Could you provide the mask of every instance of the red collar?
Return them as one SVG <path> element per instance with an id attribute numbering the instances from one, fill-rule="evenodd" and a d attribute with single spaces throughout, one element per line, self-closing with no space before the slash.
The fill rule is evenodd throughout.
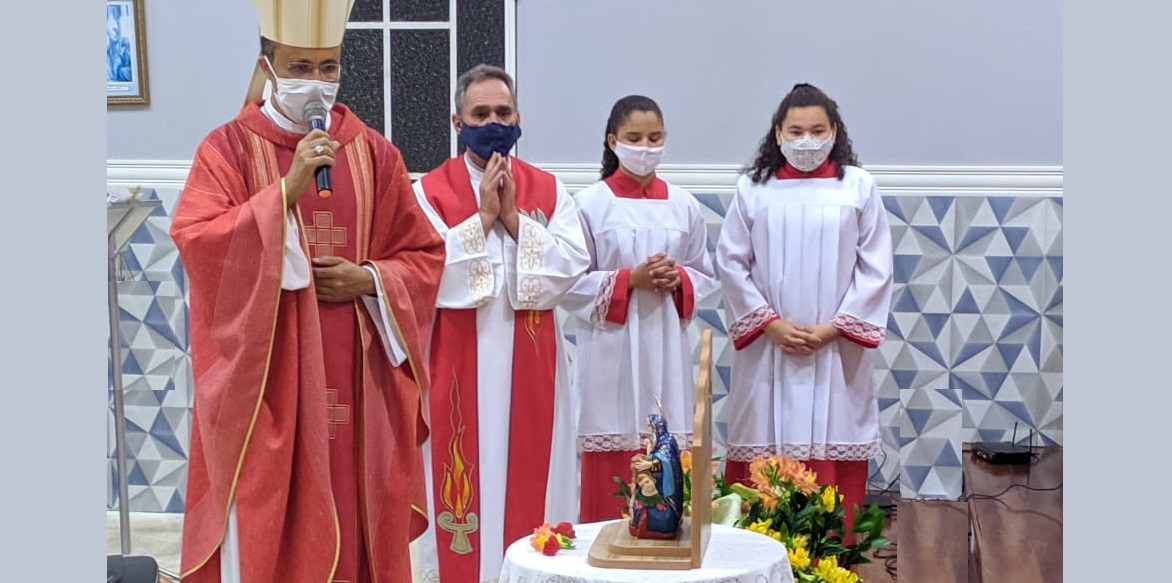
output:
<path id="1" fill-rule="evenodd" d="M 820 166 L 809 172 L 803 172 L 795 168 L 787 160 L 776 174 L 776 179 L 800 179 L 823 178 L 837 178 L 838 165 L 828 158 Z"/>
<path id="2" fill-rule="evenodd" d="M 624 174 L 620 168 L 604 181 L 616 195 L 622 198 L 664 200 L 668 198 L 667 184 L 656 175 L 645 187 L 635 180 Z"/>

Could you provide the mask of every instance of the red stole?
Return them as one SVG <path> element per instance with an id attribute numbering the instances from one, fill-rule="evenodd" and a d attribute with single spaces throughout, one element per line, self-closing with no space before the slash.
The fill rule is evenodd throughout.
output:
<path id="1" fill-rule="evenodd" d="M 439 309 L 433 334 L 431 365 L 432 470 L 434 479 L 437 547 L 442 582 L 481 581 L 479 531 L 480 504 L 479 485 L 477 338 L 476 309 Z M 505 513 L 504 545 L 524 537 L 543 522 L 553 428 L 556 357 L 555 319 L 552 310 L 522 310 L 515 313 L 506 500 L 504 508 L 486 510 Z M 450 159 L 421 179 L 425 195 L 448 227 L 454 227 L 479 212 L 466 163 L 462 156 Z M 513 157 L 511 161 L 518 210 L 531 216 L 538 209 L 551 218 L 556 204 L 556 178 Z"/>

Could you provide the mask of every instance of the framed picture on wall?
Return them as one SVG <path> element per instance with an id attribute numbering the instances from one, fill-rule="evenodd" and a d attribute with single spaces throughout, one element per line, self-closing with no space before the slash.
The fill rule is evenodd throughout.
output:
<path id="1" fill-rule="evenodd" d="M 144 0 L 107 0 L 107 105 L 149 105 L 149 89 L 147 75 L 146 42 L 143 8 Z"/>

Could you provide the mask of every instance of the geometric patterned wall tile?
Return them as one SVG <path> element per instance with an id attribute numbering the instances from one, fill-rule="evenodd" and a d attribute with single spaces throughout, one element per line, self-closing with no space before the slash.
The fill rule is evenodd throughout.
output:
<path id="1" fill-rule="evenodd" d="M 878 457 L 870 461 L 868 487 L 873 490 L 888 491 L 896 486 L 900 473 L 900 421 L 902 417 L 902 408 L 899 397 L 900 391 L 891 374 L 879 369 L 875 375 L 879 398 L 880 429 L 882 444 L 882 449 Z"/>
<path id="2" fill-rule="evenodd" d="M 958 390 L 939 387 L 901 390 L 901 404 L 903 415 L 899 427 L 900 434 L 916 436 L 906 440 L 900 450 L 901 474 L 900 484 L 901 496 L 908 498 L 959 498 L 962 484 L 961 457 L 962 402 Z"/>
<path id="3" fill-rule="evenodd" d="M 961 424 L 955 438 L 961 442 L 1009 438 L 1016 421 L 1022 443 L 1032 427 L 1041 434 L 1039 441 L 1061 443 L 1061 267 L 1061 198 L 896 196 L 887 201 L 896 255 L 895 282 L 890 330 L 897 340 L 879 349 L 892 381 L 879 389 L 895 385 L 900 391 L 918 390 L 940 378 L 961 400 L 960 414 L 951 422 Z M 936 470 L 913 466 L 900 483 L 905 495 L 916 497 L 934 495 Z M 903 455 L 927 446 L 929 458 L 943 444 L 920 445 L 917 424 L 903 419 L 898 438 Z M 906 454 L 900 463 L 909 464 Z"/>
<path id="4" fill-rule="evenodd" d="M 186 281 L 177 251 L 169 236 L 170 214 L 178 198 L 178 189 L 144 189 L 140 197 L 160 200 L 163 204 L 131 237 L 116 262 L 122 361 L 122 381 L 127 446 L 128 484 L 131 511 L 175 511 L 177 499 L 180 512 L 186 480 L 186 461 L 190 435 L 191 371 L 188 347 Z M 116 449 L 111 413 L 108 452 L 110 472 L 108 508 L 117 509 Z M 107 379 L 111 412 L 113 404 L 113 377 Z"/>
<path id="5" fill-rule="evenodd" d="M 1063 309 L 1062 198 L 1056 197 L 1046 200 L 1043 233 L 1043 242 L 1045 249 L 1044 263 L 1041 268 L 1049 286 L 1042 305 L 1042 316 L 1040 375 L 1044 389 L 1051 402 L 1051 406 L 1038 420 L 1035 428 L 1041 433 L 1042 442 L 1047 444 L 1062 443 L 1062 386 Z"/>

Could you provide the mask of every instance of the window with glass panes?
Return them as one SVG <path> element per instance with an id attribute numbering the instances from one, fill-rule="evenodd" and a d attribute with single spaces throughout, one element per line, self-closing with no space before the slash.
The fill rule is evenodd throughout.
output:
<path id="1" fill-rule="evenodd" d="M 480 63 L 498 65 L 513 73 L 507 50 L 507 20 L 512 18 L 512 0 L 356 0 L 344 38 L 342 54 L 343 78 L 337 99 L 349 107 L 368 125 L 383 132 L 402 152 L 409 171 L 414 174 L 425 173 L 460 151 L 450 121 L 455 82 L 459 74 Z"/>

